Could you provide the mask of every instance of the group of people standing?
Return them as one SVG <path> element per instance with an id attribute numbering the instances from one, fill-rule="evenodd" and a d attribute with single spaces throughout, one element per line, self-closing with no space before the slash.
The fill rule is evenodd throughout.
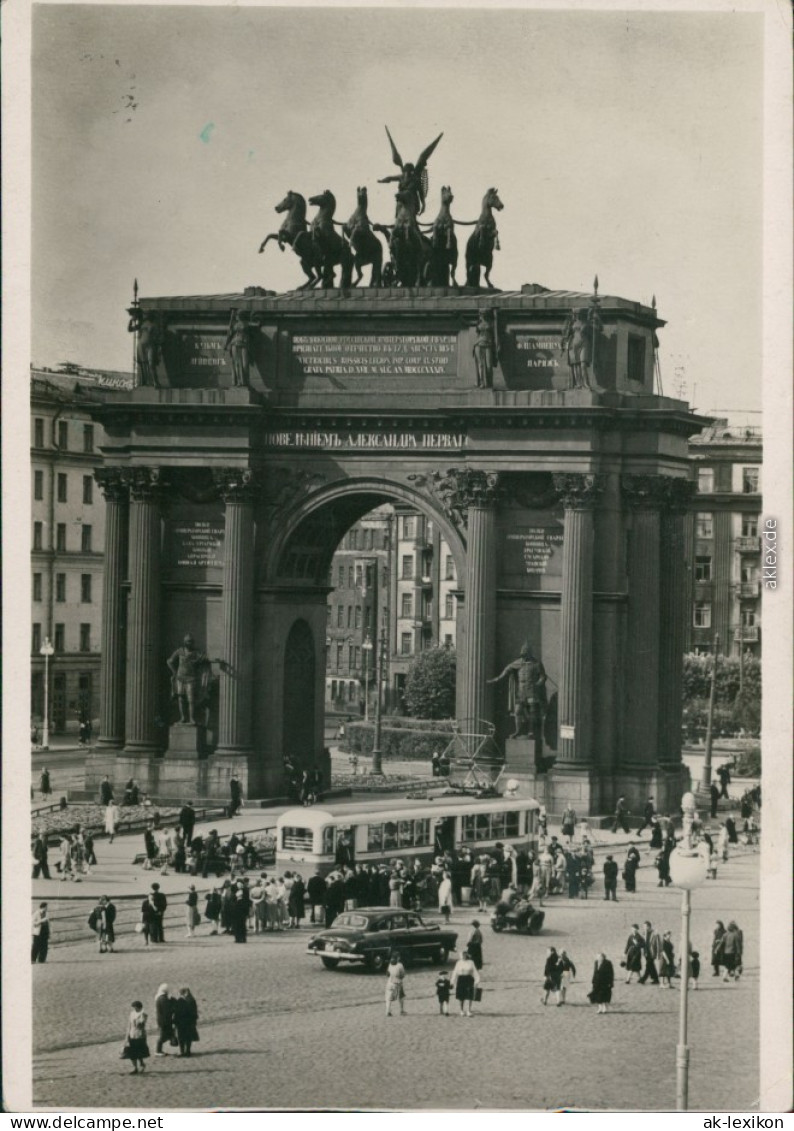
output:
<path id="1" fill-rule="evenodd" d="M 165 1049 L 171 1047 L 178 1048 L 180 1056 L 191 1057 L 192 1045 L 199 1040 L 197 1025 L 199 1015 L 196 1001 L 188 987 L 184 987 L 172 995 L 168 984 L 160 984 L 154 999 L 155 1017 L 158 1032 L 155 1057 L 166 1056 Z M 145 1062 L 151 1055 L 148 1044 L 146 1028 L 148 1017 L 140 1000 L 132 1001 L 121 1057 L 132 1062 L 132 1074 L 145 1071 Z"/>

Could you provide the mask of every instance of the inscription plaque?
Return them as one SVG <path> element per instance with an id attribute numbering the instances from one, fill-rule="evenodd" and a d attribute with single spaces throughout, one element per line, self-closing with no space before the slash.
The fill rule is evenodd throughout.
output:
<path id="1" fill-rule="evenodd" d="M 230 372 L 229 359 L 224 349 L 224 338 L 219 335 L 188 331 L 184 331 L 179 334 L 181 347 L 183 372 L 185 376 L 190 376 L 206 378 Z"/>
<path id="2" fill-rule="evenodd" d="M 310 334 L 292 336 L 292 350 L 294 362 L 302 373 L 327 376 L 384 375 L 426 376 L 455 375 L 457 367 L 457 337 L 453 334 L 362 334 L 354 335 L 336 334 L 330 335 Z"/>
<path id="3" fill-rule="evenodd" d="M 223 562 L 224 522 L 198 520 L 177 522 L 172 529 L 173 564 L 178 567 L 203 568 L 222 568 Z"/>
<path id="4" fill-rule="evenodd" d="M 558 336 L 550 333 L 516 333 L 514 337 L 516 363 L 519 372 L 533 374 L 544 373 L 549 376 L 554 376 L 561 371 L 564 359 Z"/>
<path id="5" fill-rule="evenodd" d="M 263 438 L 266 446 L 276 448 L 351 449 L 390 449 L 398 451 L 431 450 L 459 450 L 466 446 L 466 433 L 377 431 L 326 431 L 282 431 L 265 433 Z"/>
<path id="6" fill-rule="evenodd" d="M 548 573 L 558 575 L 561 571 L 561 549 L 563 541 L 563 531 L 561 527 L 532 526 L 508 532 L 505 536 L 505 558 L 504 573 L 542 576 Z"/>

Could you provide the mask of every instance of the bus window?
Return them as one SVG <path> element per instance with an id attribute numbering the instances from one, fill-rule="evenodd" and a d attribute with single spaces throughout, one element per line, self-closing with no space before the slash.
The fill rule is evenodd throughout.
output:
<path id="1" fill-rule="evenodd" d="M 298 850 L 311 852 L 313 848 L 313 831 L 309 829 L 297 827 L 285 827 L 282 830 L 282 849 L 286 851 L 293 851 Z"/>

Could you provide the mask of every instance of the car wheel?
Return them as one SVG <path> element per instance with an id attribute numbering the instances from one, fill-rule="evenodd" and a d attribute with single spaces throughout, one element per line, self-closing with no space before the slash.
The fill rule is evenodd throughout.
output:
<path id="1" fill-rule="evenodd" d="M 321 956 L 321 961 L 324 967 L 328 969 L 335 969 L 339 964 L 340 960 L 337 958 L 333 958 Z"/>
<path id="2" fill-rule="evenodd" d="M 386 969 L 388 962 L 387 954 L 379 951 L 375 951 L 368 955 L 366 961 L 367 968 L 373 972 L 381 972 Z"/>
<path id="3" fill-rule="evenodd" d="M 448 960 L 449 950 L 447 947 L 439 947 L 435 953 L 435 961 L 439 964 L 446 964 Z"/>
<path id="4" fill-rule="evenodd" d="M 496 918 L 492 921 L 492 929 L 498 933 L 502 932 L 505 928 L 506 924 L 506 920 L 500 917 Z"/>

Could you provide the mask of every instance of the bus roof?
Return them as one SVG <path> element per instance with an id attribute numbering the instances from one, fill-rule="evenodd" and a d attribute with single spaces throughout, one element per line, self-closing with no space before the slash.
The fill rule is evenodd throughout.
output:
<path id="1" fill-rule="evenodd" d="M 395 798 L 378 802 L 335 804 L 331 806 L 294 808 L 286 811 L 278 819 L 277 824 L 280 829 L 285 826 L 315 829 L 331 824 L 347 824 L 351 825 L 377 823 L 387 820 L 402 820 L 435 816 L 449 816 L 540 809 L 539 803 L 533 798 L 506 798 L 502 797 L 475 799 L 458 796 L 446 796 L 425 800 L 399 799 Z"/>

